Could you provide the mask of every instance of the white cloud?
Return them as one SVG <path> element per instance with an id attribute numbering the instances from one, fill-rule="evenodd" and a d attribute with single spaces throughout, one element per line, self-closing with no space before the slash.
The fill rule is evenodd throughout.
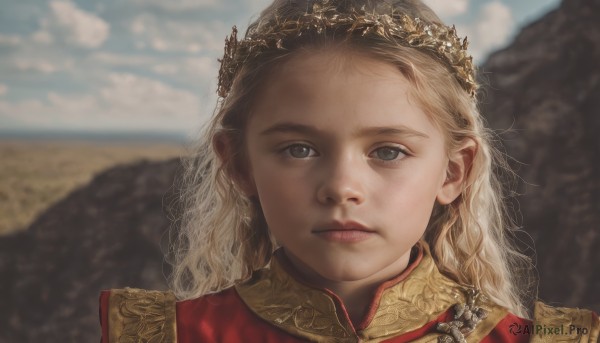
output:
<path id="1" fill-rule="evenodd" d="M 43 30 L 38 30 L 31 35 L 31 38 L 34 42 L 44 44 L 49 44 L 53 43 L 54 39 L 51 34 L 47 31 Z"/>
<path id="2" fill-rule="evenodd" d="M 166 63 L 161 63 L 163 64 L 158 64 L 152 67 L 152 69 L 155 73 L 163 75 L 175 75 L 179 73 L 180 71 L 180 67 L 174 64 Z"/>
<path id="3" fill-rule="evenodd" d="M 250 15 L 260 14 L 259 13 L 273 2 L 272 0 L 242 0 L 240 1 L 240 5 L 241 7 L 245 7 L 247 8 L 244 12 Z"/>
<path id="4" fill-rule="evenodd" d="M 67 42 L 86 48 L 96 48 L 102 45 L 109 36 L 110 26 L 106 21 L 92 13 L 80 9 L 73 3 L 69 1 L 58 0 L 50 1 L 51 15 L 42 24 L 43 30 L 52 30 L 57 31 L 57 35 L 61 36 L 66 35 Z"/>
<path id="5" fill-rule="evenodd" d="M 2 96 L 6 94 L 8 89 L 8 88 L 5 84 L 1 84 L 0 82 L 0 96 Z"/>
<path id="6" fill-rule="evenodd" d="M 121 54 L 98 51 L 90 54 L 87 60 L 82 61 L 81 69 L 91 69 L 93 65 L 94 71 L 107 70 L 113 70 L 116 68 L 126 68 L 145 71 L 144 72 L 150 71 L 160 76 L 165 76 L 185 85 L 190 88 L 204 88 L 209 84 L 216 83 L 216 79 L 219 66 L 216 57 L 205 56 L 191 57 L 175 57 L 163 58 L 159 56 L 151 56 L 148 54 Z"/>
<path id="7" fill-rule="evenodd" d="M 4 35 L 0 33 L 0 45 L 10 45 L 12 46 L 20 44 L 22 40 L 19 36 L 13 35 Z"/>
<path id="8" fill-rule="evenodd" d="M 31 34 L 22 39 L 22 43 L 10 50 L 9 54 L 0 59 L 0 70 L 10 70 L 18 73 L 13 73 L 4 76 L 3 82 L 9 83 L 16 77 L 18 78 L 25 77 L 28 83 L 27 88 L 32 89 L 39 88 L 37 74 L 51 74 L 60 71 L 67 71 L 72 69 L 82 59 L 73 57 L 67 49 L 55 48 L 53 44 L 40 44 L 41 42 L 34 40 Z"/>
<path id="9" fill-rule="evenodd" d="M 0 118 L 7 119 L 26 125 L 37 125 L 41 122 L 48 122 L 47 118 L 40 116 L 47 107 L 38 100 L 26 100 L 15 104 L 4 100 L 0 100 Z"/>
<path id="10" fill-rule="evenodd" d="M 469 4 L 469 0 L 424 0 L 424 3 L 430 7 L 438 16 L 442 18 L 446 18 L 454 16 L 465 13 L 467 11 Z"/>
<path id="11" fill-rule="evenodd" d="M 31 58 L 21 58 L 13 62 L 17 70 L 25 72 L 29 71 L 36 72 L 40 72 L 46 74 L 50 74 L 56 72 L 58 69 L 58 67 L 48 61 L 39 59 Z"/>
<path id="12" fill-rule="evenodd" d="M 195 95 L 189 91 L 180 89 L 176 89 L 158 81 L 129 74 L 122 74 L 114 73 L 108 76 L 109 86 L 100 91 L 100 97 L 105 103 L 110 105 L 109 112 L 117 116 L 126 116 L 134 114 L 139 114 L 164 117 L 185 117 L 197 112 L 199 108 L 199 102 Z"/>
<path id="13" fill-rule="evenodd" d="M 216 75 L 218 69 L 217 61 L 211 58 L 205 57 L 200 57 L 198 58 L 189 58 L 185 59 L 183 65 L 186 72 L 196 77 L 209 77 L 214 74 Z"/>
<path id="14" fill-rule="evenodd" d="M 215 59 L 207 57 L 198 57 L 196 58 L 185 58 L 175 61 L 172 63 L 162 63 L 153 66 L 152 69 L 155 73 L 163 75 L 178 75 L 185 78 L 186 76 L 192 79 L 201 80 L 205 80 L 217 75 L 218 66 Z"/>
<path id="15" fill-rule="evenodd" d="M 481 18 L 477 24 L 477 30 L 482 36 L 486 37 L 486 44 L 489 46 L 498 46 L 506 43 L 511 33 L 514 26 L 513 16 L 510 8 L 499 1 L 495 1 L 485 5 L 481 13 Z"/>
<path id="16" fill-rule="evenodd" d="M 130 30 L 136 38 L 136 43 L 138 47 L 149 47 L 157 51 L 165 52 L 169 51 L 193 53 L 202 52 L 213 52 L 221 51 L 224 39 L 230 29 L 222 22 L 218 21 L 206 22 L 202 23 L 196 22 L 186 22 L 170 20 L 160 20 L 156 16 L 149 14 L 142 14 L 135 18 L 130 25 Z"/>
<path id="17" fill-rule="evenodd" d="M 63 96 L 53 92 L 49 92 L 47 95 L 48 104 L 48 108 L 56 110 L 69 117 L 69 120 L 77 120 L 92 119 L 87 116 L 97 110 L 98 105 L 97 100 L 91 95 Z"/>
<path id="18" fill-rule="evenodd" d="M 463 36 L 467 36 L 470 43 L 469 49 L 477 64 L 479 63 L 478 59 L 482 58 L 492 51 L 507 44 L 515 28 L 515 23 L 513 15 L 509 7 L 508 7 L 498 0 L 494 0 L 484 5 L 475 21 L 467 26 L 463 26 L 457 25 L 458 33 Z"/>
<path id="19" fill-rule="evenodd" d="M 139 6 L 148 6 L 155 7 L 172 12 L 176 12 L 192 10 L 209 8 L 217 6 L 219 2 L 215 0 L 149 0 L 133 0 L 133 4 L 134 3 Z"/>
<path id="20" fill-rule="evenodd" d="M 97 92 L 84 95 L 48 93 L 45 100 L 30 100 L 15 102 L 0 100 L 0 117 L 7 119 L 25 126 L 41 128 L 66 129 L 152 129 L 157 130 L 168 129 L 185 131 L 200 123 L 201 117 L 201 104 L 196 95 L 187 90 L 175 88 L 159 81 L 126 73 L 111 73 L 106 77 L 105 84 Z"/>
<path id="21" fill-rule="evenodd" d="M 106 65 L 110 67 L 137 67 L 148 68 L 156 63 L 158 63 L 156 59 L 147 55 L 132 55 L 111 53 L 109 52 L 98 51 L 90 55 L 90 61 L 95 64 L 101 64 Z"/>

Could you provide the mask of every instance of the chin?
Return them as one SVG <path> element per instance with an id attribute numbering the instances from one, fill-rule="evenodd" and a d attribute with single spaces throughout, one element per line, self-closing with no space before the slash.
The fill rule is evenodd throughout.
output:
<path id="1" fill-rule="evenodd" d="M 322 265 L 318 268 L 316 270 L 323 278 L 335 282 L 349 282 L 362 280 L 367 278 L 374 274 L 375 272 L 374 268 L 361 268 L 357 266 L 350 266 L 346 265 L 342 266 L 333 264 L 335 265 Z"/>

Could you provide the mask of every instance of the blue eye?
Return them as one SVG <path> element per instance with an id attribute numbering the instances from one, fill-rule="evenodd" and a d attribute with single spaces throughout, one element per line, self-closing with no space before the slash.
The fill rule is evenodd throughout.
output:
<path id="1" fill-rule="evenodd" d="M 288 152 L 290 156 L 294 157 L 295 158 L 303 158 L 310 157 L 310 150 L 314 150 L 308 146 L 300 144 L 294 144 L 285 148 L 283 151 Z"/>
<path id="2" fill-rule="evenodd" d="M 405 151 L 401 148 L 388 146 L 389 147 L 385 147 L 379 148 L 375 150 L 376 154 L 376 157 L 384 161 L 393 161 L 399 158 L 403 158 L 407 155 Z"/>

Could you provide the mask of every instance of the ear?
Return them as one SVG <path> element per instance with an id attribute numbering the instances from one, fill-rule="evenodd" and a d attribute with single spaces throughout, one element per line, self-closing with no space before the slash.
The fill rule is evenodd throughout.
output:
<path id="1" fill-rule="evenodd" d="M 453 152 L 449 158 L 446 174 L 446 178 L 437 195 L 437 201 L 442 205 L 446 205 L 452 203 L 461 194 L 464 189 L 466 181 L 471 169 L 475 157 L 477 152 L 477 144 L 472 138 L 466 138 L 459 148 L 454 152 Z"/>
<path id="2" fill-rule="evenodd" d="M 257 195 L 257 189 L 248 163 L 242 153 L 235 154 L 235 145 L 231 136 L 222 132 L 215 135 L 212 141 L 213 147 L 217 154 L 222 165 L 225 165 L 225 172 L 230 179 L 241 189 L 248 198 Z"/>

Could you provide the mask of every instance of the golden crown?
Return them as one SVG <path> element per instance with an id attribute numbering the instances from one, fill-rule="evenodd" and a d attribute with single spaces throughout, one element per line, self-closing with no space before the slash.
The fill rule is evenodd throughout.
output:
<path id="1" fill-rule="evenodd" d="M 244 63 L 267 51 L 276 49 L 287 50 L 286 41 L 310 32 L 320 34 L 334 29 L 337 35 L 341 32 L 348 34 L 373 35 L 424 51 L 437 58 L 447 65 L 460 84 L 474 98 L 476 94 L 477 88 L 472 58 L 467 52 L 468 43 L 466 36 L 463 41 L 458 37 L 454 26 L 450 27 L 433 23 L 427 23 L 418 18 L 413 18 L 401 12 L 389 14 L 376 14 L 365 11 L 364 7 L 359 10 L 352 9 L 346 13 L 341 13 L 333 6 L 328 6 L 326 0 L 322 3 L 314 3 L 312 11 L 295 18 L 281 18 L 277 16 L 269 22 L 250 28 L 243 40 L 237 41 L 237 30 L 234 25 L 231 35 L 225 40 L 225 49 L 219 73 L 218 95 L 223 98 L 227 97 L 237 73 Z"/>

